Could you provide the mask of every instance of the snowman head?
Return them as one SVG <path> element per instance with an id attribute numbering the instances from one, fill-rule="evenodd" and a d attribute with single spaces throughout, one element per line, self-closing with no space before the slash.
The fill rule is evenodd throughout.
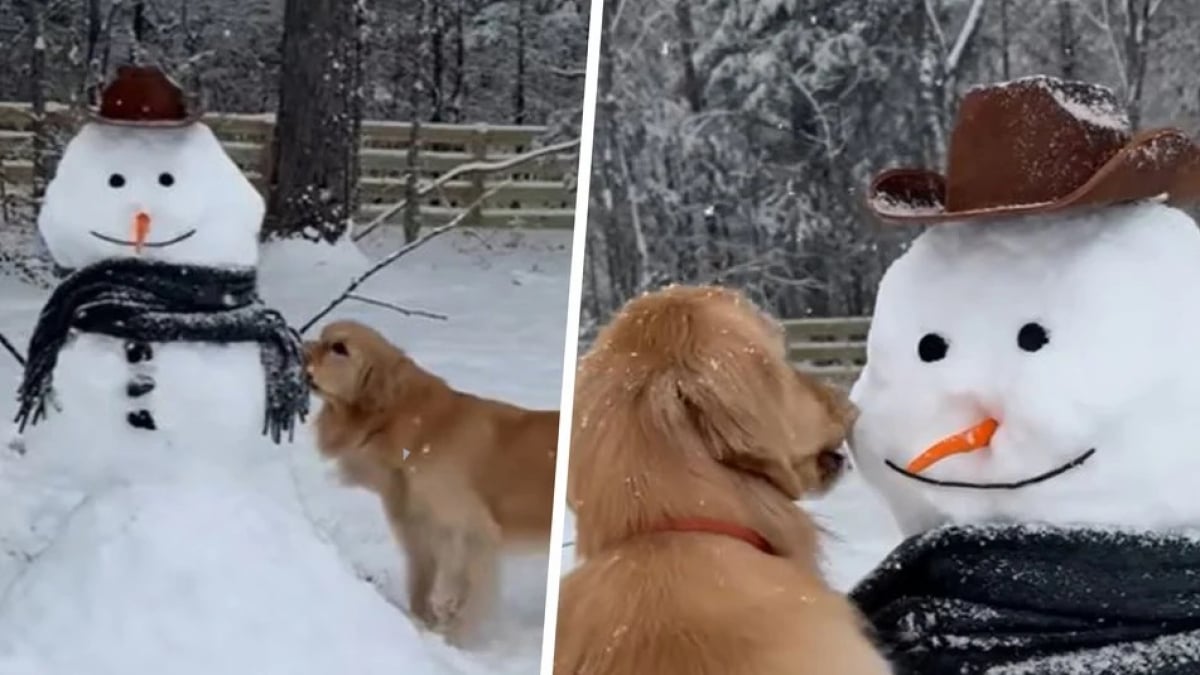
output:
<path id="1" fill-rule="evenodd" d="M 52 256 L 63 267 L 78 268 L 107 258 L 136 256 L 169 262 L 205 265 L 254 265 L 257 261 L 258 235 L 265 209 L 262 198 L 223 149 L 211 130 L 189 114 L 177 87 L 154 69 L 122 68 L 116 80 L 106 88 L 95 120 L 85 125 L 68 144 L 53 179 L 48 185 L 37 225 Z"/>
<path id="2" fill-rule="evenodd" d="M 1200 526 L 1200 503 L 1188 489 L 1171 493 L 1179 475 L 1193 477 L 1200 469 L 1200 396 L 1200 298 L 1187 289 L 1200 288 L 1200 231 L 1186 214 L 1163 205 L 1141 205 L 1055 217 L 1037 216 L 1015 221 L 949 224 L 930 229 L 889 269 L 881 284 L 868 342 L 868 365 L 850 395 L 861 411 L 851 437 L 856 465 L 890 502 L 902 528 L 911 533 L 943 521 L 962 522 L 1001 520 L 1147 525 L 1185 516 Z"/>
<path id="3" fill-rule="evenodd" d="M 1186 214 L 1149 198 L 1189 196 L 1196 188 L 1188 173 L 1200 164 L 1200 153 L 1176 131 L 1129 136 L 1095 88 L 1037 80 L 1002 86 L 964 100 L 947 177 L 914 170 L 888 171 L 873 186 L 872 206 L 884 219 L 937 221 L 891 266 L 881 282 L 868 343 L 868 363 L 851 396 L 862 412 L 850 437 L 857 466 L 887 499 L 903 530 L 910 534 L 944 522 L 1011 521 L 1153 527 L 1200 525 L 1200 502 L 1178 478 L 1200 471 L 1200 361 L 1192 355 L 1200 339 L 1200 298 L 1185 290 L 1200 285 L 1200 231 Z M 999 157 L 962 152 L 973 140 L 961 130 L 980 118 L 1011 133 Z M 1061 126 L 1052 143 L 1035 143 L 1048 121 Z M 1001 186 L 988 176 L 1006 177 Z"/>

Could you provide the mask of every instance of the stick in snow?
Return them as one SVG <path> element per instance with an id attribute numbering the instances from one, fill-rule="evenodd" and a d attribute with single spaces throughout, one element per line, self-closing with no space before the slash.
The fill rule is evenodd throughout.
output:
<path id="1" fill-rule="evenodd" d="M 359 301 L 364 303 L 387 308 L 408 316 L 419 316 L 432 319 L 445 321 L 448 320 L 448 316 L 423 310 L 417 310 L 405 308 L 394 304 L 355 294 L 348 294 L 346 299 Z"/>
<path id="2" fill-rule="evenodd" d="M 302 336 L 318 321 L 327 315 L 340 304 L 351 297 L 362 283 L 398 259 L 435 238 L 464 224 L 471 213 L 480 207 L 482 203 L 512 182 L 508 180 L 493 186 L 468 206 L 461 213 L 445 224 L 431 230 L 422 236 L 398 249 L 382 259 L 362 274 L 352 280 L 348 286 L 324 308 L 304 324 L 299 331 Z"/>
<path id="3" fill-rule="evenodd" d="M 492 173 L 516 167 L 543 156 L 563 152 L 579 145 L 580 139 L 573 140 L 547 146 L 498 162 L 472 162 L 461 164 L 428 184 L 418 189 L 416 193 L 417 198 L 424 197 L 454 179 L 465 174 L 478 173 Z M 372 220 L 351 237 L 352 241 L 358 241 L 376 229 L 392 216 L 406 207 L 408 200 L 404 199 L 394 204 Z"/>
<path id="4" fill-rule="evenodd" d="M 0 346 L 3 346 L 16 360 L 23 368 L 26 362 L 25 359 L 11 342 L 0 332 Z"/>

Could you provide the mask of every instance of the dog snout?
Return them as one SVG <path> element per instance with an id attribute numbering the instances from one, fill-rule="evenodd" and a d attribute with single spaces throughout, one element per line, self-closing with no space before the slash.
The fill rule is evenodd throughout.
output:
<path id="1" fill-rule="evenodd" d="M 847 458 L 837 449 L 820 451 L 817 457 L 817 464 L 822 480 L 825 484 L 829 484 L 841 476 L 848 466 Z"/>

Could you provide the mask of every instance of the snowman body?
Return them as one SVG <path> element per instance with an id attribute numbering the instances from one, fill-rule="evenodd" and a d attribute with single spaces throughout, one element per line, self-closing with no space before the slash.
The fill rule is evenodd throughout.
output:
<path id="1" fill-rule="evenodd" d="M 265 371 L 259 344 L 252 342 L 131 341 L 77 330 L 68 335 L 57 355 L 47 416 L 26 429 L 26 454 L 0 470 L 0 489 L 56 528 L 36 550 L 24 551 L 25 567 L 10 574 L 0 615 L 0 672 L 37 674 L 167 672 L 179 674 L 229 672 L 323 675 L 346 672 L 383 675 L 405 667 L 436 673 L 415 627 L 368 584 L 357 578 L 306 517 L 291 477 L 286 436 L 281 446 L 264 436 Z M 203 124 L 163 128 L 89 124 L 70 142 L 47 192 L 38 227 L 51 253 L 62 266 L 77 269 L 116 258 L 136 256 L 182 268 L 254 268 L 264 202 Z"/>
<path id="2" fill-rule="evenodd" d="M 1160 203 L 1144 203 L 1069 213 L 937 225 L 926 230 L 888 270 L 881 283 L 867 347 L 868 364 L 850 394 L 862 412 L 850 436 L 855 465 L 884 497 L 905 534 L 911 535 L 942 524 L 1009 522 L 1164 531 L 1200 527 L 1200 507 L 1191 478 L 1200 470 L 1200 302 L 1200 229 L 1185 213 Z M 945 458 L 919 474 L 922 480 L 900 471 L 932 445 L 985 419 L 999 422 L 987 447 Z"/>
<path id="3" fill-rule="evenodd" d="M 54 402 L 46 418 L 27 430 L 27 447 L 42 460 L 62 459 L 61 473 L 73 473 L 73 467 L 111 470 L 128 479 L 143 471 L 154 473 L 193 472 L 201 467 L 234 469 L 247 441 L 261 436 L 264 416 L 264 374 L 257 343 L 140 342 L 75 331 L 61 349 L 53 376 Z M 257 240 L 264 209 L 262 198 L 224 151 L 211 131 L 202 124 L 160 129 L 93 124 L 87 124 L 68 145 L 53 181 L 49 184 L 38 228 L 58 264 L 75 269 L 106 259 L 137 256 L 169 263 L 250 268 L 257 264 Z M 131 228 L 138 213 L 148 214 L 150 225 L 145 245 L 139 252 L 132 244 Z M 112 453 L 102 461 L 76 461 L 89 453 Z"/>

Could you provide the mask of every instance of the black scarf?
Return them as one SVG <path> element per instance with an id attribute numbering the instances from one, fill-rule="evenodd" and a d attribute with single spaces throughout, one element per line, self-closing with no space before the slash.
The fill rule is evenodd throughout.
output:
<path id="1" fill-rule="evenodd" d="M 898 675 L 1019 675 L 1180 675 L 1200 673 L 1200 541 L 1173 535 L 1137 534 L 1027 526 L 948 527 L 906 540 L 850 594 L 870 623 L 885 653 L 896 665 Z"/>
<path id="2" fill-rule="evenodd" d="M 304 370 L 302 340 L 278 312 L 265 306 L 258 295 L 254 268 L 223 268 L 173 264 L 130 258 L 105 260 L 75 271 L 56 288 L 42 310 L 28 348 L 16 419 L 22 431 L 27 423 L 36 424 L 44 415 L 58 353 L 73 330 L 144 342 L 259 343 L 266 382 L 266 413 L 262 432 L 278 444 L 284 431 L 291 439 L 296 418 L 303 422 L 308 412 L 309 389 Z"/>

